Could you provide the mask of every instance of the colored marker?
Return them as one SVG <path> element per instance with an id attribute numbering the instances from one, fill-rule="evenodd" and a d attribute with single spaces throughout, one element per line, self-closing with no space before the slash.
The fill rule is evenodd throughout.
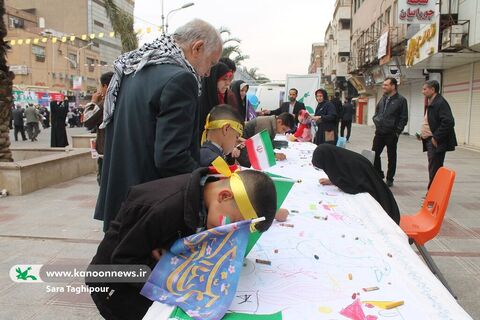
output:
<path id="1" fill-rule="evenodd" d="M 267 260 L 257 259 L 256 260 L 255 259 L 256 263 L 267 265 L 271 265 L 271 261 Z"/>
<path id="2" fill-rule="evenodd" d="M 281 223 L 280 226 L 293 228 L 295 226 L 293 224 L 283 223 Z"/>
<path id="3" fill-rule="evenodd" d="M 351 273 L 348 274 L 348 279 L 351 280 L 353 279 L 353 277 Z"/>
<path id="4" fill-rule="evenodd" d="M 404 304 L 404 301 L 395 301 L 397 302 L 393 302 L 386 305 L 386 309 L 390 309 L 400 306 Z"/>
<path id="5" fill-rule="evenodd" d="M 370 287 L 366 288 L 363 288 L 363 291 L 367 292 L 379 290 L 379 287 Z"/>
<path id="6" fill-rule="evenodd" d="M 400 306 L 404 304 L 404 301 L 362 301 L 362 303 L 372 305 L 382 309 L 391 309 Z"/>

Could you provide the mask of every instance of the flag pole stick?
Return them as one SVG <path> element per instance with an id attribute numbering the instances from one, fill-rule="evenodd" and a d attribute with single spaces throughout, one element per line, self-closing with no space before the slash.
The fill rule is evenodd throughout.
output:
<path id="1" fill-rule="evenodd" d="M 265 221 L 265 217 L 261 217 L 259 218 L 253 219 L 252 218 L 251 223 L 257 223 L 263 221 Z"/>

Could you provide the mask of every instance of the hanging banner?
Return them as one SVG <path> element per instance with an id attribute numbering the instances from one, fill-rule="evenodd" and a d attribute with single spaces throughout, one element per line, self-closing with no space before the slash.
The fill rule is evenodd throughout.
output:
<path id="1" fill-rule="evenodd" d="M 437 15 L 436 8 L 436 0 L 398 0 L 398 16 L 397 16 L 399 24 L 427 24 L 433 21 L 433 18 Z"/>
<path id="2" fill-rule="evenodd" d="M 19 104 L 23 107 L 27 105 L 28 104 L 34 104 L 34 105 L 38 104 L 38 98 L 35 92 L 33 91 L 21 91 L 13 90 L 13 94 L 14 102 L 15 104 Z"/>
<path id="3" fill-rule="evenodd" d="M 389 32 L 387 31 L 381 35 L 378 41 L 378 48 L 377 57 L 379 60 L 387 55 L 388 52 L 387 51 L 388 46 Z"/>
<path id="4" fill-rule="evenodd" d="M 50 102 L 54 100 L 55 101 L 64 101 L 64 94 L 60 93 L 53 93 L 43 92 L 29 91 L 13 90 L 14 104 L 18 104 L 24 107 L 28 104 L 39 105 L 45 107 L 49 107 Z"/>
<path id="5" fill-rule="evenodd" d="M 312 116 L 315 111 L 317 104 L 315 96 L 315 91 L 321 88 L 321 74 L 295 75 L 288 74 L 286 82 L 286 91 L 288 95 L 290 89 L 294 88 L 298 90 L 297 101 L 304 103 L 305 107 Z M 285 100 L 289 97 L 286 95 Z"/>
<path id="6" fill-rule="evenodd" d="M 80 76 L 74 76 L 73 79 L 73 90 L 81 90 L 82 88 L 82 77 Z"/>

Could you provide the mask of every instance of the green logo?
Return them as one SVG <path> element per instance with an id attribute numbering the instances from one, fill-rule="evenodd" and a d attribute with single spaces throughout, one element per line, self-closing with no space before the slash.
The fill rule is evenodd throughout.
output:
<path id="1" fill-rule="evenodd" d="M 23 271 L 18 266 L 16 269 L 17 274 L 16 276 L 17 280 L 26 280 L 30 279 L 33 280 L 37 280 L 37 278 L 36 277 L 32 275 L 28 275 L 28 274 L 31 269 L 30 265 L 28 268 Z"/>
<path id="2" fill-rule="evenodd" d="M 303 97 L 298 100 L 299 102 L 304 103 L 305 98 L 309 97 L 311 93 L 307 92 L 303 95 Z M 310 106 L 305 106 L 307 111 L 312 115 L 314 114 L 314 109 Z"/>

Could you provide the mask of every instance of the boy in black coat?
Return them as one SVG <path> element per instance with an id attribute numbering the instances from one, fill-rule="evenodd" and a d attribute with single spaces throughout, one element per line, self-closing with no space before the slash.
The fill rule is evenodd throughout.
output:
<path id="1" fill-rule="evenodd" d="M 186 237 L 207 228 L 213 228 L 220 225 L 221 216 L 228 216 L 231 222 L 236 222 L 244 219 L 235 199 L 238 198 L 238 192 L 231 188 L 233 178 L 221 179 L 206 176 L 208 169 L 196 169 L 193 173 L 153 181 L 132 187 L 116 219 L 112 222 L 90 265 L 146 265 L 153 269 L 159 257 L 162 249 L 167 249 L 178 239 Z M 88 284 L 92 289 L 96 287 L 108 287 L 107 292 L 92 292 L 92 297 L 102 316 L 108 319 L 126 319 L 130 320 L 141 319 L 153 302 L 139 294 L 144 283 L 92 283 L 87 280 Z M 258 216 L 264 216 L 266 220 L 255 225 L 257 230 L 264 231 L 270 227 L 276 211 L 276 192 L 272 180 L 264 173 L 251 170 L 245 170 L 235 174 L 237 183 L 239 177 L 252 206 Z"/>
<path id="2" fill-rule="evenodd" d="M 220 156 L 225 159 L 226 155 L 231 155 L 230 160 L 239 156 L 240 150 L 235 148 L 239 138 L 242 136 L 244 123 L 241 116 L 235 108 L 226 104 L 215 106 L 207 117 L 205 128 L 202 139 L 202 146 L 200 150 L 200 166 L 205 167 L 210 166 L 215 159 Z"/>

